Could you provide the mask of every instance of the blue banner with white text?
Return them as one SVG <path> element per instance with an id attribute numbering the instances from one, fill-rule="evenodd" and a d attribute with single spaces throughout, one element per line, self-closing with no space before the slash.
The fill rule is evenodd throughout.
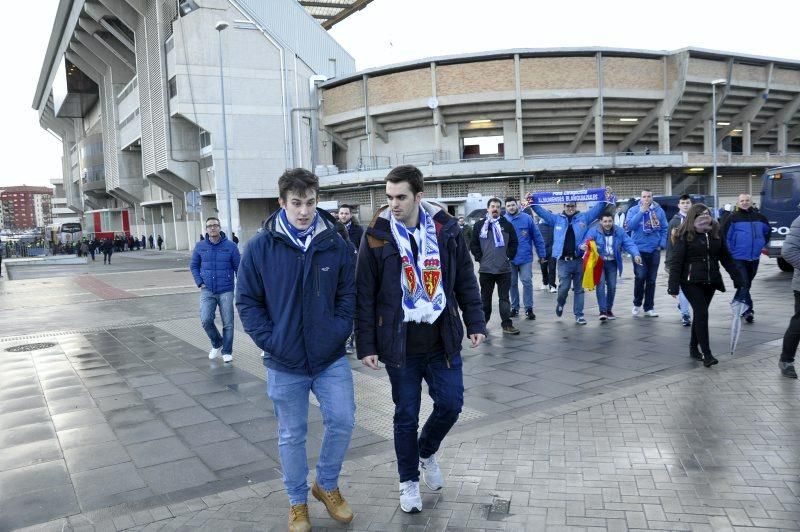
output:
<path id="1" fill-rule="evenodd" d="M 591 203 L 602 201 L 612 203 L 616 201 L 615 196 L 610 188 L 596 188 L 594 189 L 588 189 L 569 191 L 543 192 L 527 193 L 526 200 L 527 205 L 535 204 L 546 205 L 553 204 L 576 203 L 580 202 Z"/>

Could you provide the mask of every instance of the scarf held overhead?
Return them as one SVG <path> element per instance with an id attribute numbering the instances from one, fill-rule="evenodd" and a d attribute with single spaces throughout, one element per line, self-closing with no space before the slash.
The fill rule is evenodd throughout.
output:
<path id="1" fill-rule="evenodd" d="M 598 251 L 595 239 L 590 239 L 585 242 L 588 248 L 583 257 L 583 267 L 584 271 L 582 281 L 582 287 L 587 290 L 594 290 L 600 282 L 603 271 L 603 266 L 604 262 L 603 258 Z"/>
<path id="2" fill-rule="evenodd" d="M 492 218 L 488 212 L 480 234 L 480 238 L 484 239 L 488 238 L 488 232 L 491 225 L 495 246 L 497 248 L 504 247 L 505 243 L 502 235 L 502 231 L 500 227 L 500 216 L 496 219 Z"/>
<path id="3" fill-rule="evenodd" d="M 443 286 L 441 262 L 434 221 L 420 206 L 419 230 L 415 231 L 419 236 L 409 232 L 407 228 L 390 213 L 390 222 L 391 232 L 397 243 L 401 258 L 401 283 L 403 295 L 402 304 L 404 316 L 403 322 L 434 323 L 445 307 L 446 301 Z M 416 239 L 418 252 L 416 261 L 411 245 L 411 237 Z"/>

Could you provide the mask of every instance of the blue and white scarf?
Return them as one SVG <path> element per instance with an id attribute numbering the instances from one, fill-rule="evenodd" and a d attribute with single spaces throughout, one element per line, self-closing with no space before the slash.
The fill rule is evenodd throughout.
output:
<path id="1" fill-rule="evenodd" d="M 657 214 L 655 207 L 655 204 L 651 204 L 647 212 L 643 214 L 642 223 L 643 234 L 649 234 L 655 231 L 660 230 L 661 226 Z M 641 206 L 641 200 L 638 205 Z"/>
<path id="2" fill-rule="evenodd" d="M 420 229 L 410 233 L 403 223 L 395 218 L 391 211 L 389 221 L 392 234 L 399 247 L 401 259 L 401 284 L 403 293 L 402 306 L 404 314 L 403 322 L 434 323 L 446 306 L 446 298 L 443 288 L 442 270 L 435 225 L 432 218 L 420 206 L 419 225 Z M 415 261 L 410 238 L 416 238 L 418 253 Z"/>
<path id="3" fill-rule="evenodd" d="M 304 252 L 308 249 L 314 234 L 320 213 L 316 212 L 314 217 L 309 227 L 304 230 L 300 230 L 293 226 L 288 220 L 285 209 L 281 209 L 276 222 L 281 231 Z"/>
<path id="4" fill-rule="evenodd" d="M 490 226 L 491 226 L 494 238 L 495 247 L 497 248 L 504 247 L 505 244 L 500 226 L 500 217 L 494 220 L 487 210 L 487 215 L 479 237 L 483 239 L 488 238 L 488 231 Z"/>

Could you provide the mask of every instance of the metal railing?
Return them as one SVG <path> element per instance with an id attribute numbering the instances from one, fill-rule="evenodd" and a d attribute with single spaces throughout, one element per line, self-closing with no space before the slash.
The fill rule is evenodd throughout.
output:
<path id="1" fill-rule="evenodd" d="M 398 159 L 401 160 L 403 164 L 435 164 L 445 162 L 452 162 L 451 159 L 450 152 L 446 150 L 431 150 L 427 151 L 413 152 L 399 154 Z"/>

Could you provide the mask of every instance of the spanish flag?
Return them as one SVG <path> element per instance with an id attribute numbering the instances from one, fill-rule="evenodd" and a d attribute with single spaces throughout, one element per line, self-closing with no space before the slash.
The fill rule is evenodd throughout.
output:
<path id="1" fill-rule="evenodd" d="M 583 272 L 582 287 L 587 290 L 593 291 L 599 283 L 603 272 L 603 259 L 597 249 L 596 241 L 593 239 L 587 239 L 585 243 L 588 249 L 584 252 L 583 261 Z"/>

